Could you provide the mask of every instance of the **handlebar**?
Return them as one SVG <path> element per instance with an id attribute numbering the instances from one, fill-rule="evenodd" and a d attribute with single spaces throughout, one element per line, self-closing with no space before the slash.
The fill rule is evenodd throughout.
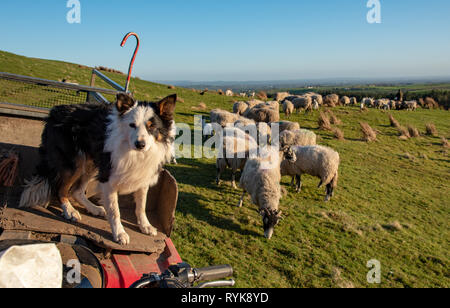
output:
<path id="1" fill-rule="evenodd" d="M 233 276 L 233 268 L 229 265 L 224 265 L 193 269 L 187 263 L 182 263 L 177 265 L 169 267 L 167 271 L 160 275 L 153 273 L 146 275 L 129 287 L 132 288 L 144 288 L 148 287 L 165 288 L 200 288 L 223 287 L 232 287 L 236 284 L 234 280 L 219 280 Z M 196 287 L 196 283 L 200 283 Z"/>
<path id="2" fill-rule="evenodd" d="M 195 278 L 195 281 L 199 282 L 202 281 L 208 281 L 221 279 L 225 278 L 230 277 L 233 275 L 233 268 L 229 265 L 223 265 L 219 266 L 215 266 L 196 269 L 192 270 L 194 274 Z"/>

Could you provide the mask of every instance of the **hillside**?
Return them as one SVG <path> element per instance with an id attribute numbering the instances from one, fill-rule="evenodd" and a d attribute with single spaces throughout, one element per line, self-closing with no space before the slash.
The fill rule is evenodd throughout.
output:
<path id="1" fill-rule="evenodd" d="M 238 287 L 450 287 L 449 233 L 450 209 L 450 159 L 448 150 L 442 146 L 441 137 L 450 138 L 449 111 L 420 109 L 416 112 L 368 110 L 362 113 L 357 107 L 339 107 L 332 110 L 343 123 L 339 126 L 347 140 L 340 141 L 333 138 L 333 133 L 318 130 L 318 113 L 293 115 L 290 120 L 299 122 L 303 128 L 310 129 L 319 135 L 319 143 L 334 148 L 341 155 L 340 182 L 333 200 L 329 203 L 323 203 L 324 191 L 316 189 L 319 180 L 305 175 L 302 194 L 297 194 L 288 186 L 290 178 L 282 179 L 288 194 L 280 201 L 284 219 L 275 231 L 274 237 L 269 242 L 263 236 L 260 216 L 247 197 L 243 209 L 235 208 L 242 192 L 232 190 L 228 181 L 218 188 L 215 183 L 215 161 L 208 159 L 179 159 L 177 166 L 167 166 L 179 183 L 180 193 L 173 239 L 183 260 L 197 266 L 217 264 L 232 264 Z M 165 85 L 132 79 L 131 90 L 138 99 L 153 100 L 176 92 L 182 100 L 177 107 L 176 122 L 193 125 L 193 114 L 207 115 L 212 108 L 232 109 L 234 99 L 211 93 L 202 96 L 197 92 L 184 88 L 170 89 Z M 81 84 L 89 84 L 91 68 L 69 63 L 27 58 L 0 51 L 0 71 L 58 80 L 65 78 Z M 413 125 L 422 132 L 422 137 L 401 141 L 396 130 L 389 125 L 388 114 L 392 114 L 403 125 Z M 382 267 L 382 284 L 369 285 L 365 277 L 370 269 L 365 266 L 372 259 L 380 260 Z M 367 122 L 379 132 L 378 141 L 371 143 L 362 142 L 359 121 Z M 424 136 L 426 123 L 434 123 L 439 133 L 436 137 Z M 105 73 L 120 84 L 125 84 L 125 75 Z M 207 110 L 196 110 L 200 103 L 206 103 Z M 229 180 L 231 174 L 225 174 L 222 179 Z M 99 82 L 97 86 L 107 86 Z"/>

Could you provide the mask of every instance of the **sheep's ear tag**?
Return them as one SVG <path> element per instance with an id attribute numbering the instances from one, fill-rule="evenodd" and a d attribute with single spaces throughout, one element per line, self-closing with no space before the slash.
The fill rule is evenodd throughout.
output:
<path id="1" fill-rule="evenodd" d="M 123 93 L 121 93 L 116 96 L 116 107 L 120 115 L 123 115 L 133 108 L 135 106 L 136 102 L 131 95 Z"/>
<path id="2" fill-rule="evenodd" d="M 177 100 L 177 96 L 176 94 L 167 97 L 157 103 L 157 105 L 159 109 L 159 113 L 160 117 L 166 120 L 172 120 L 175 110 Z"/>

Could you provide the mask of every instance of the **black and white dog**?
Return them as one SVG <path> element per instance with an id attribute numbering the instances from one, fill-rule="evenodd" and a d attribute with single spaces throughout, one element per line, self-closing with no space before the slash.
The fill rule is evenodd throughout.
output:
<path id="1" fill-rule="evenodd" d="M 42 138 L 42 144 L 40 150 L 40 162 L 37 168 L 37 176 L 28 182 L 21 197 L 20 207 L 48 206 L 53 193 L 59 200 L 65 218 L 76 222 L 82 221 L 80 214 L 69 202 L 69 196 L 86 208 L 89 213 L 96 216 L 106 216 L 111 226 L 114 240 L 123 246 L 129 244 L 130 240 L 121 223 L 118 201 L 118 195 L 133 194 L 136 202 L 136 214 L 139 227 L 144 234 L 156 235 L 157 231 L 149 222 L 145 211 L 148 189 L 157 184 L 160 172 L 164 164 L 169 163 L 172 157 L 175 132 L 174 113 L 177 99 L 176 95 L 170 96 L 157 103 L 137 102 L 128 94 L 118 94 L 115 105 L 94 105 L 90 104 L 65 106 L 59 106 L 52 109 L 46 123 Z M 89 183 L 94 180 L 98 181 L 97 192 L 101 198 L 104 207 L 97 206 L 89 201 L 86 192 Z"/>

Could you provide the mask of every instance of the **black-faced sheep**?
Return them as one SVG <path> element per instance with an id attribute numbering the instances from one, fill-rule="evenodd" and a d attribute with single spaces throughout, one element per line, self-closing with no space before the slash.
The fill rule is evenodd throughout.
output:
<path id="1" fill-rule="evenodd" d="M 269 240 L 273 235 L 275 226 L 278 224 L 281 217 L 281 212 L 279 209 L 279 204 L 281 197 L 281 188 L 280 183 L 281 179 L 280 168 L 280 163 L 281 159 L 278 151 L 271 150 L 265 155 L 254 158 L 250 158 L 247 162 L 241 176 L 240 185 L 243 190 L 243 194 L 237 207 L 242 207 L 244 199 L 247 193 L 250 194 L 253 203 L 258 206 L 260 214 L 263 220 L 264 236 Z"/>
<path id="2" fill-rule="evenodd" d="M 326 184 L 326 193 L 325 202 L 329 201 L 333 195 L 338 183 L 338 173 L 340 162 L 340 157 L 337 152 L 329 148 L 321 146 L 309 146 L 303 147 L 299 146 L 289 147 L 288 156 L 293 157 L 291 160 L 284 160 L 281 164 L 281 174 L 284 175 L 295 176 L 297 180 L 297 184 L 296 188 L 297 192 L 301 192 L 301 178 L 302 174 L 308 174 L 320 178 L 319 188 Z"/>

